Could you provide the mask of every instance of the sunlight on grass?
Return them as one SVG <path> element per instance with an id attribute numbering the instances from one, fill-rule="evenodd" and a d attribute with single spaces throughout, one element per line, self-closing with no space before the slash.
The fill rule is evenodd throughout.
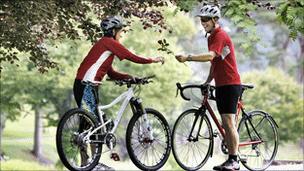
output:
<path id="1" fill-rule="evenodd" d="M 18 159 L 13 159 L 11 160 L 5 161 L 1 161 L 1 170 L 8 170 L 12 171 L 17 170 L 54 170 L 54 168 L 47 166 L 45 166 L 41 165 L 34 161 L 31 162 Z"/>

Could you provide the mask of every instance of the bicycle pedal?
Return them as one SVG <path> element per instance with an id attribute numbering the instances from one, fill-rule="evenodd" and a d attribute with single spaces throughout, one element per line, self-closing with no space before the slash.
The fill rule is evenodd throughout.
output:
<path id="1" fill-rule="evenodd" d="M 115 161 L 120 161 L 120 158 L 118 154 L 116 153 L 111 153 L 111 157 L 109 157 Z"/>

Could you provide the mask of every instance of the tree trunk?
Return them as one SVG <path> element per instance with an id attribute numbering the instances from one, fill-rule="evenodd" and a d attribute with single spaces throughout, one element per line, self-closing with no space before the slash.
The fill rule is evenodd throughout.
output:
<path id="1" fill-rule="evenodd" d="M 5 124 L 6 118 L 5 114 L 0 112 L 0 118 L 1 116 L 0 125 L 0 144 L 2 144 L 2 134 L 5 127 Z M 4 160 L 4 151 L 3 153 L 1 146 L 0 148 L 0 161 Z"/>
<path id="2" fill-rule="evenodd" d="M 290 40 L 290 39 L 291 38 L 287 37 L 283 44 L 282 48 L 284 51 L 284 52 L 279 58 L 279 67 L 285 71 L 287 71 L 287 68 L 285 60 L 287 52 L 287 48 L 289 44 Z"/>
<path id="3" fill-rule="evenodd" d="M 303 67 L 304 61 L 304 37 L 302 37 L 300 36 L 299 40 L 301 51 L 300 49 L 300 54 L 298 58 L 298 61 L 296 61 L 300 64 L 297 67 L 297 78 L 298 82 L 303 83 L 304 81 L 304 65 Z"/>
<path id="4" fill-rule="evenodd" d="M 35 124 L 34 137 L 34 141 L 33 152 L 34 156 L 38 158 L 38 159 L 42 157 L 42 145 L 41 147 L 42 139 L 42 129 L 43 131 L 42 122 L 42 112 L 41 108 L 37 107 L 35 107 Z"/>
<path id="5" fill-rule="evenodd" d="M 72 108 L 72 104 L 71 106 L 73 99 L 74 101 L 73 90 L 70 90 L 66 95 L 66 97 L 63 102 L 57 105 L 55 105 L 56 111 L 57 112 L 59 113 L 59 117 L 60 119 L 62 115 L 67 111 Z"/>

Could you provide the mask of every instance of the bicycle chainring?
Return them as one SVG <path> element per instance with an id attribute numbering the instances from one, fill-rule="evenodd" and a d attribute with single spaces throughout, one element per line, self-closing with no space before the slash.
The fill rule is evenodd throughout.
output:
<path id="1" fill-rule="evenodd" d="M 104 139 L 105 143 L 110 150 L 111 148 L 111 142 L 112 144 L 112 148 L 115 148 L 117 140 L 116 139 L 115 135 L 111 133 L 106 133 L 105 138 Z"/>

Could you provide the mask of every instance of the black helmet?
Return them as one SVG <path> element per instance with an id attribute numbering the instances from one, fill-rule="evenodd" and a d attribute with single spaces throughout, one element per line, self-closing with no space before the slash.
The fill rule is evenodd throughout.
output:
<path id="1" fill-rule="evenodd" d="M 125 26 L 126 26 L 123 22 L 121 18 L 117 16 L 113 16 L 109 17 L 101 21 L 100 26 L 105 35 L 109 35 L 114 36 L 113 33 L 113 29 L 120 29 L 124 27 Z"/>

